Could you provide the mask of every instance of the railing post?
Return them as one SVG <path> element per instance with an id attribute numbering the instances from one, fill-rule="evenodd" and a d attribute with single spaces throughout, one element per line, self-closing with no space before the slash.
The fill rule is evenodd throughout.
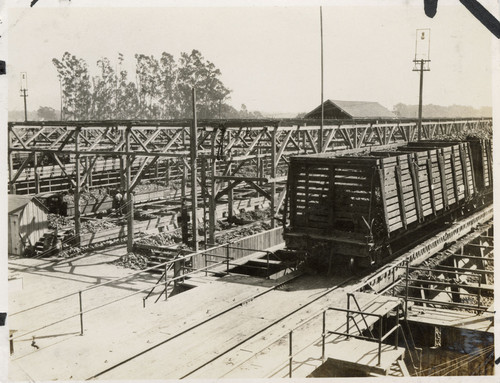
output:
<path id="1" fill-rule="evenodd" d="M 10 350 L 10 354 L 11 356 L 14 352 L 14 343 L 13 334 L 13 330 L 10 330 L 9 333 L 9 342 Z"/>
<path id="2" fill-rule="evenodd" d="M 349 337 L 350 327 L 349 323 L 350 315 L 350 298 L 351 294 L 349 292 L 347 295 L 347 304 L 346 321 L 346 339 L 350 338 Z"/>
<path id="3" fill-rule="evenodd" d="M 208 265 L 207 256 L 206 252 L 202 254 L 204 258 L 204 262 L 205 276 L 209 275 L 208 274 L 208 268 L 207 270 Z M 205 251 L 207 246 L 206 241 L 205 242 Z M 206 232 L 205 234 L 205 240 L 206 238 Z"/>
<path id="4" fill-rule="evenodd" d="M 323 311 L 322 322 L 322 360 L 324 363 L 325 357 L 325 350 L 326 332 L 326 310 Z"/>
<path id="5" fill-rule="evenodd" d="M 226 274 L 229 274 L 229 255 L 230 251 L 229 244 L 230 243 L 226 244 Z"/>
<path id="6" fill-rule="evenodd" d="M 377 366 L 380 366 L 381 364 L 382 343 L 382 339 L 383 323 L 383 317 L 381 314 L 379 317 L 380 321 L 379 322 L 379 336 L 378 343 L 379 341 L 378 350 L 378 361 Z"/>
<path id="7" fill-rule="evenodd" d="M 168 268 L 168 264 L 166 261 L 165 266 L 165 285 L 164 289 L 165 299 L 166 301 L 168 297 L 167 290 L 167 276 Z"/>
<path id="8" fill-rule="evenodd" d="M 266 251 L 267 259 L 267 279 L 269 279 L 270 275 L 270 270 L 269 268 L 270 264 L 269 253 L 270 252 Z"/>
<path id="9" fill-rule="evenodd" d="M 399 334 L 400 326 L 399 322 L 400 306 L 398 305 L 396 313 L 396 326 L 397 328 L 395 332 L 396 332 L 395 337 L 395 347 L 396 351 L 398 349 L 399 339 Z"/>
<path id="10" fill-rule="evenodd" d="M 408 304 L 409 286 L 409 259 L 407 259 L 406 262 L 406 270 L 405 289 L 405 321 L 407 318 L 408 308 Z"/>
<path id="11" fill-rule="evenodd" d="M 477 299 L 478 303 L 478 313 L 476 314 L 480 315 L 481 313 L 481 299 L 480 301 L 481 295 L 481 274 L 479 274 L 478 277 L 478 295 Z"/>
<path id="12" fill-rule="evenodd" d="M 292 341 L 293 343 L 293 331 L 290 331 L 289 334 L 289 378 L 292 378 L 292 370 L 293 356 L 292 351 L 293 353 Z"/>
<path id="13" fill-rule="evenodd" d="M 82 295 L 82 291 L 79 291 L 79 301 L 80 319 L 80 331 L 81 329 L 80 335 L 82 336 L 84 332 L 83 323 L 83 308 Z"/>

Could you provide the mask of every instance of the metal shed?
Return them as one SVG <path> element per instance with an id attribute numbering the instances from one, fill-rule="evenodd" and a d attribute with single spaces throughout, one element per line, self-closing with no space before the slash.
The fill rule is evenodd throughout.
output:
<path id="1" fill-rule="evenodd" d="M 48 210 L 35 196 L 13 195 L 8 195 L 8 251 L 9 255 L 23 255 L 27 246 L 34 245 L 42 237 L 44 233 L 48 231 Z"/>
<path id="2" fill-rule="evenodd" d="M 330 100 L 331 99 L 324 101 L 324 119 L 371 119 L 375 118 L 390 119 L 397 118 L 394 114 L 386 108 L 376 102 L 358 101 L 352 101 Z M 304 116 L 304 118 L 315 119 L 321 118 L 321 104 L 319 106 Z"/>

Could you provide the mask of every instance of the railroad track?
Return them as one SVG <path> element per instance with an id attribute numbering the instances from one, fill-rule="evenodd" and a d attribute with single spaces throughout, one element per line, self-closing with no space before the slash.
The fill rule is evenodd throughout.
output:
<path id="1" fill-rule="evenodd" d="M 253 305 L 258 304 L 257 300 L 265 297 L 269 300 L 274 300 L 269 295 L 278 290 L 282 289 L 286 285 L 293 289 L 293 283 L 301 278 L 302 274 L 297 274 L 291 278 L 258 294 L 254 295 L 228 307 L 222 311 L 182 331 L 171 336 L 149 348 L 126 359 L 121 362 L 109 367 L 90 377 L 87 380 L 95 379 L 101 377 L 107 379 L 114 376 L 117 370 L 125 368 L 125 366 L 134 362 L 142 364 L 144 360 L 136 361 L 140 358 L 145 359 L 154 350 L 161 351 L 157 349 L 166 346 L 179 338 L 204 326 L 208 326 L 223 316 L 232 314 L 235 310 L 252 302 Z M 175 378 L 186 378 L 238 347 L 280 323 L 302 310 L 306 310 L 309 306 L 322 299 L 326 296 L 341 288 L 354 279 L 351 275 L 351 277 L 339 279 L 339 282 L 307 302 L 281 315 L 265 325 L 254 331 L 250 334 L 232 343 L 228 342 L 223 350 L 218 349 L 216 357 L 210 357 L 177 377 Z M 130 370 L 134 366 L 127 366 Z"/>
<path id="2" fill-rule="evenodd" d="M 261 292 L 246 298 L 241 301 L 231 305 L 219 312 L 177 333 L 172 335 L 160 342 L 150 347 L 139 353 L 135 354 L 124 360 L 99 372 L 88 378 L 85 380 L 89 380 L 97 378 L 119 368 L 132 361 L 182 336 L 206 324 L 215 320 L 256 299 L 277 290 L 287 284 L 288 284 L 302 276 L 302 274 L 295 274 L 284 281 Z"/>
<path id="3" fill-rule="evenodd" d="M 406 259 L 413 254 L 420 254 L 418 247 L 413 250 L 397 257 L 388 267 L 384 266 L 375 271 L 343 279 L 330 288 L 301 305 L 275 318 L 269 323 L 255 330 L 250 334 L 240 338 L 232 343 L 227 344 L 223 349 L 218 348 L 216 355 L 201 360 L 197 358 L 194 364 L 192 359 L 188 370 L 177 376 L 167 376 L 171 378 L 187 378 L 194 377 L 206 367 L 234 351 L 265 332 L 277 327 L 287 319 L 301 311 L 306 310 L 314 304 L 334 292 L 338 292 L 342 288 L 344 293 L 359 291 L 363 291 L 364 287 L 368 285 L 379 276 L 381 272 L 393 272 L 399 268 L 402 259 Z M 222 316 L 230 313 L 248 302 L 256 300 L 282 287 L 286 284 L 290 285 L 301 276 L 297 275 L 294 279 L 285 282 L 253 297 L 232 306 L 220 313 L 192 327 L 170 337 L 158 344 L 117 364 L 89 378 L 94 379 L 102 376 L 113 379 L 121 374 L 115 376 L 113 370 L 118 370 L 134 360 L 141 358 L 137 363 L 147 365 L 149 358 L 146 354 L 161 346 L 167 345 L 175 339 L 213 321 L 218 320 Z M 446 239 L 453 240 L 453 236 L 461 236 L 460 232 L 467 231 L 470 225 L 465 224 L 449 228 L 439 235 L 435 235 L 419 243 L 428 249 L 426 257 L 432 256 L 435 252 L 443 250 Z M 483 220 L 490 212 L 491 208 L 467 218 L 472 222 L 477 222 L 482 213 Z M 428 244 L 434 242 L 442 244 L 432 249 L 428 248 Z M 155 357 L 151 357 L 154 362 Z M 421 256 L 418 261 L 422 260 Z"/>
<path id="4" fill-rule="evenodd" d="M 360 290 L 366 291 L 365 287 L 388 282 L 392 278 L 388 270 L 396 270 L 395 262 L 399 262 L 400 258 L 365 276 L 352 276 L 348 278 L 337 279 L 337 283 L 318 294 L 311 299 L 304 300 L 301 305 L 275 315 L 274 317 L 251 331 L 244 331 L 242 336 L 238 338 L 229 338 L 233 341 L 217 349 L 217 355 L 207 355 L 202 358 L 184 359 L 184 363 L 188 360 L 191 364 L 180 373 L 171 377 L 191 377 L 195 376 L 223 356 L 228 355 L 237 348 L 270 330 L 281 331 L 281 324 L 303 310 L 308 310 L 316 302 L 334 292 L 349 292 Z M 179 350 L 178 346 L 189 333 L 198 333 L 206 326 L 214 325 L 217 321 L 237 314 L 238 308 L 248 307 L 248 312 L 253 319 L 254 314 L 252 302 L 258 303 L 265 299 L 269 302 L 274 302 L 275 307 L 284 297 L 280 295 L 272 296 L 273 292 L 277 292 L 281 289 L 293 289 L 296 282 L 300 279 L 302 275 L 294 275 L 294 277 L 264 291 L 229 305 L 220 311 L 169 336 L 154 345 L 132 355 L 113 365 L 95 373 L 86 379 L 107 378 L 114 378 L 135 365 L 149 366 L 143 363 L 144 359 L 156 354 L 164 345 L 167 350 Z M 447 230 L 445 234 L 431 238 L 401 257 L 412 257 L 416 259 L 425 255 L 430 256 L 432 252 L 443 250 L 444 244 L 455 241 L 478 224 L 488 219 L 492 214 L 492 206 L 467 218 L 465 223 L 458 223 Z M 294 295 L 289 295 L 288 299 L 294 299 Z M 436 243 L 432 249 L 431 243 Z M 229 325 L 228 331 L 232 329 Z M 199 339 L 206 339 L 201 336 Z M 385 282 L 381 281 L 385 277 Z M 241 320 L 233 323 L 239 323 Z"/>

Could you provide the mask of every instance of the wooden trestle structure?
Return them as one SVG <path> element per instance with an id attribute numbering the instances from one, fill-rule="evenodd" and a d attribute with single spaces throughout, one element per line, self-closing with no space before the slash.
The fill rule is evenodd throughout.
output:
<path id="1" fill-rule="evenodd" d="M 9 193 L 15 193 L 19 182 L 27 177 L 34 177 L 35 193 L 40 191 L 40 175 L 42 159 L 48 159 L 68 181 L 74 190 L 75 204 L 75 233 L 78 239 L 80 232 L 80 196 L 84 185 L 91 186 L 93 175 L 100 162 L 110 158 L 119 159 L 122 189 L 126 191 L 128 226 L 128 251 L 133 248 L 134 219 L 134 190 L 146 173 L 166 161 L 182 175 L 182 196 L 191 200 L 193 229 L 193 243 L 197 243 L 196 220 L 198 190 L 208 200 L 209 214 L 209 242 L 214 243 L 216 218 L 215 207 L 227 195 L 228 213 L 232 214 L 233 190 L 243 182 L 271 201 L 272 227 L 276 226 L 276 217 L 284 201 L 289 155 L 321 153 L 417 140 L 417 120 L 364 121 L 325 120 L 321 138 L 318 120 L 289 119 L 205 120 L 188 119 L 184 120 L 91 121 L 46 121 L 8 122 Z M 450 119 L 446 120 L 425 120 L 422 124 L 422 139 L 432 139 L 443 135 L 459 133 L 465 129 L 491 128 L 492 119 Z"/>

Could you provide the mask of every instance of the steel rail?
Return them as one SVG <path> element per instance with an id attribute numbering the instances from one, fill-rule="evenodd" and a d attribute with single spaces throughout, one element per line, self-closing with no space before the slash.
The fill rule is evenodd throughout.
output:
<path id="1" fill-rule="evenodd" d="M 186 378 L 202 368 L 213 362 L 236 348 L 247 342 L 251 339 L 257 336 L 263 332 L 274 326 L 293 315 L 319 300 L 323 298 L 327 295 L 340 288 L 355 278 L 356 277 L 352 276 L 341 282 L 337 285 L 328 289 L 315 298 L 304 304 L 298 308 L 293 310 L 287 314 L 275 320 L 274 321 L 248 336 L 243 340 L 219 353 L 218 355 L 209 360 L 210 361 L 205 362 L 178 379 L 182 379 Z M 310 321 L 313 318 L 309 318 Z"/>
<path id="2" fill-rule="evenodd" d="M 161 346 L 215 319 L 251 301 L 279 288 L 302 276 L 303 275 L 298 273 L 294 275 L 290 274 L 292 276 L 284 281 L 251 296 L 243 299 L 236 303 L 232 304 L 226 308 L 223 309 L 217 313 L 175 334 L 170 336 L 162 341 L 114 365 L 109 367 L 86 379 L 87 380 L 94 379 L 129 362 Z"/>

